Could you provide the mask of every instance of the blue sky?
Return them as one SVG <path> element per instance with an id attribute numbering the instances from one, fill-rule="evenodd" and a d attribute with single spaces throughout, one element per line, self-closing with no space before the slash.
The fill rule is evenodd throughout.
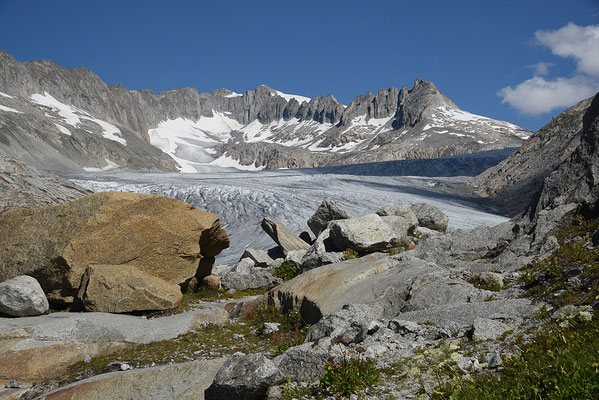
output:
<path id="1" fill-rule="evenodd" d="M 22 61 L 46 58 L 68 67 L 86 66 L 108 83 L 121 83 L 131 89 L 167 90 L 179 86 L 196 86 L 201 92 L 223 87 L 240 93 L 264 83 L 284 92 L 312 97 L 331 93 L 346 105 L 357 95 L 383 87 L 411 87 L 415 77 L 433 81 L 439 89 L 465 110 L 518 124 L 534 131 L 580 97 L 599 90 L 599 0 L 409 1 L 219 1 L 58 1 L 0 0 L 0 47 Z"/>

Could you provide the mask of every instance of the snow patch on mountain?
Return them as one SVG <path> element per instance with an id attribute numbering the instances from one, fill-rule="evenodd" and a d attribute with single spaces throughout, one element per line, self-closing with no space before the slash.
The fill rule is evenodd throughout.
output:
<path id="1" fill-rule="evenodd" d="M 495 120 L 482 116 L 470 113 L 458 108 L 444 106 L 440 106 L 435 108 L 431 118 L 432 122 L 425 126 L 424 130 L 434 127 L 443 128 L 451 127 L 456 128 L 462 128 L 459 130 L 466 131 L 470 130 L 473 133 L 477 133 L 482 132 L 480 128 L 485 127 L 507 134 L 513 135 L 525 140 L 530 137 L 530 132 L 508 122 Z"/>
<path id="2" fill-rule="evenodd" d="M 311 99 L 311 98 L 303 96 L 297 95 L 287 94 L 279 91 L 275 91 L 278 96 L 282 97 L 289 102 L 292 99 L 296 99 L 300 104 L 305 101 L 305 102 L 309 103 Z"/>
<path id="3" fill-rule="evenodd" d="M 15 113 L 22 113 L 22 112 L 12 108 L 1 105 L 0 106 L 0 111 L 10 112 Z"/>
<path id="4" fill-rule="evenodd" d="M 66 135 L 70 136 L 72 135 L 70 131 L 65 127 L 59 124 L 55 123 L 53 124 L 58 128 L 60 132 Z"/>
<path id="5" fill-rule="evenodd" d="M 8 98 L 12 98 L 10 99 L 14 98 L 13 96 L 6 94 L 2 92 L 0 92 L 0 96 Z"/>
<path id="6" fill-rule="evenodd" d="M 44 94 L 32 94 L 30 97 L 34 103 L 49 108 L 60 116 L 64 121 L 66 123 L 76 128 L 83 124 L 81 120 L 85 120 L 90 121 L 100 126 L 104 138 L 114 141 L 126 146 L 128 142 L 123 138 L 116 135 L 123 135 L 119 128 L 108 122 L 93 117 L 83 110 L 63 103 L 56 99 L 46 91 Z M 46 115 L 51 117 L 51 115 L 47 114 Z"/>
<path id="7" fill-rule="evenodd" d="M 83 169 L 87 172 L 104 172 L 116 169 L 122 167 L 108 159 L 104 159 L 108 165 L 102 168 L 90 167 L 84 167 Z"/>
<path id="8" fill-rule="evenodd" d="M 227 168 L 234 168 L 238 170 L 249 171 L 257 171 L 264 170 L 265 166 L 256 167 L 255 164 L 249 165 L 244 165 L 240 164 L 238 160 L 233 159 L 233 158 L 226 155 L 223 155 L 208 164 L 210 165 L 222 167 Z"/>

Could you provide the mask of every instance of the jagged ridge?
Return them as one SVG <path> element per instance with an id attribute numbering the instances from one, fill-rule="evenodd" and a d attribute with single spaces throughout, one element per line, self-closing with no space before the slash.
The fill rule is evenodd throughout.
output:
<path id="1" fill-rule="evenodd" d="M 362 162 L 446 156 L 517 146 L 531 133 L 508 123 L 492 120 L 462 111 L 430 82 L 416 80 L 413 88 L 390 88 L 359 96 L 346 107 L 330 95 L 311 99 L 282 93 L 264 85 L 241 94 L 222 89 L 200 94 L 195 88 L 178 88 L 156 94 L 149 90 L 129 90 L 121 85 L 107 85 L 94 73 L 84 68 L 66 68 L 47 60 L 21 63 L 5 52 L 0 52 L 0 113 L 1 151 L 39 167 L 50 169 L 122 169 L 148 171 L 172 171 L 178 168 L 191 173 L 204 165 L 233 166 L 247 169 L 286 168 L 298 166 L 334 165 Z M 248 143 L 262 143 L 268 147 L 253 146 Z"/>

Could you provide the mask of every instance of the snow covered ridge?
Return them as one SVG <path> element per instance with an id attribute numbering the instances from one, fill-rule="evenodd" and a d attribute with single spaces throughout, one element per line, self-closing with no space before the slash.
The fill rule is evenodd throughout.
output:
<path id="1" fill-rule="evenodd" d="M 340 103 L 331 95 L 312 97 L 286 93 L 263 85 L 239 94 L 223 88 L 202 94 L 193 88 L 178 88 L 158 93 L 130 90 L 118 85 L 106 85 L 94 74 L 76 73 L 55 64 L 24 64 L 7 56 L 0 75 L 0 121 L 9 121 L 12 137 L 24 148 L 36 149 L 32 163 L 38 167 L 56 169 L 116 169 L 146 171 L 170 171 L 193 172 L 216 168 L 228 168 L 255 171 L 263 169 L 304 168 L 409 159 L 435 158 L 519 146 L 530 133 L 512 124 L 475 115 L 462 110 L 438 90 L 433 83 L 417 79 L 412 89 L 391 87 L 359 95 L 347 106 Z M 35 87 L 24 88 L 9 78 L 18 72 L 26 74 Z M 18 157 L 17 145 L 6 153 Z"/>
<path id="2" fill-rule="evenodd" d="M 76 107 L 60 102 L 47 92 L 43 94 L 32 94 L 30 97 L 33 102 L 39 105 L 50 108 L 56 114 L 60 117 L 58 118 L 53 115 L 46 113 L 47 117 L 58 119 L 62 122 L 75 128 L 85 129 L 84 125 L 83 120 L 92 122 L 100 126 L 103 132 L 103 137 L 110 140 L 117 142 L 126 147 L 127 141 L 121 137 L 122 133 L 119 128 L 103 120 L 95 118 L 85 111 Z M 70 136 L 70 131 L 62 125 L 56 124 L 61 132 Z"/>

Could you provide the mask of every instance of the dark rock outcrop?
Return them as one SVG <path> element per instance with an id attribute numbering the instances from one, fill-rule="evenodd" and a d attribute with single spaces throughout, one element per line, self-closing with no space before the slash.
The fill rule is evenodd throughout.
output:
<path id="1" fill-rule="evenodd" d="M 488 169 L 473 179 L 469 183 L 477 194 L 498 202 L 514 214 L 523 211 L 532 198 L 540 189 L 545 179 L 563 162 L 568 159 L 580 143 L 583 130 L 583 117 L 591 105 L 591 97 L 566 110 L 559 115 L 533 135 L 518 149 L 506 159 L 497 165 Z"/>

